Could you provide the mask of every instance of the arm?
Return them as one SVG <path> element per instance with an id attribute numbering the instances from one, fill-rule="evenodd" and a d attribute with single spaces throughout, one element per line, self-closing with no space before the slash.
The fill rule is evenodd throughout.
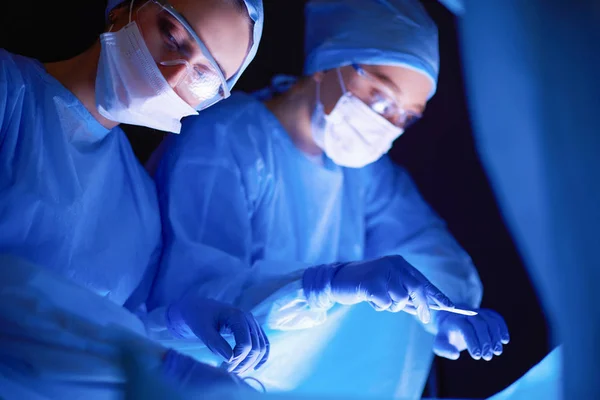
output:
<path id="1" fill-rule="evenodd" d="M 172 330 L 167 327 L 166 309 L 187 293 L 222 301 L 252 312 L 261 323 L 272 329 L 295 329 L 312 327 L 326 320 L 328 310 L 336 303 L 351 304 L 368 300 L 363 296 L 365 291 L 356 292 L 356 288 L 366 284 L 363 279 L 373 279 L 372 275 L 348 274 L 344 273 L 333 279 L 339 269 L 336 265 L 317 270 L 326 272 L 328 279 L 321 280 L 320 272 L 305 279 L 308 266 L 301 263 L 283 266 L 281 261 L 261 260 L 262 249 L 259 245 L 267 240 L 259 235 L 269 228 L 261 225 L 260 212 L 271 212 L 272 183 L 266 166 L 260 171 L 257 166 L 264 165 L 264 161 L 256 158 L 244 163 L 237 160 L 234 152 L 225 147 L 202 144 L 190 145 L 178 139 L 165 154 L 156 176 L 165 230 L 165 250 L 160 273 L 154 289 L 150 306 L 153 333 L 167 339 Z M 366 268 L 375 273 L 410 269 L 404 260 L 397 259 L 392 262 L 377 260 Z M 406 296 L 406 287 L 398 288 L 399 280 L 390 284 L 395 291 L 392 295 L 401 302 L 393 306 L 393 311 L 400 311 L 405 303 L 400 300 Z M 386 308 L 388 283 L 381 279 L 382 291 L 379 306 Z M 321 290 L 331 284 L 335 286 L 334 295 L 330 296 Z M 282 270 L 295 272 L 274 275 L 273 271 Z M 243 150 L 249 154 L 257 149 L 251 147 Z M 411 273 L 402 275 L 403 279 L 412 279 Z M 419 277 L 413 288 L 424 282 Z M 347 272 L 355 267 L 341 266 Z"/>
<path id="2" fill-rule="evenodd" d="M 120 353 L 124 345 L 146 356 L 149 368 L 158 368 L 166 349 L 143 338 L 143 328 L 139 320 L 122 308 L 46 270 L 12 257 L 2 256 L 0 260 L 0 336 L 1 366 L 14 372 L 45 380 L 57 382 L 96 383 L 111 386 L 123 381 L 123 372 L 120 363 Z"/>
<path id="3" fill-rule="evenodd" d="M 444 223 L 433 211 L 422 198 L 416 186 L 406 171 L 392 163 L 387 156 L 365 169 L 369 185 L 366 196 L 367 207 L 366 224 L 367 229 L 365 258 L 371 258 L 394 254 L 401 255 L 421 272 L 455 303 L 475 308 L 480 305 L 482 294 L 482 286 L 475 268 L 470 258 L 448 231 Z"/>
<path id="4" fill-rule="evenodd" d="M 145 371 L 137 372 L 152 374 L 172 386 L 184 390 L 198 388 L 206 389 L 213 385 L 243 386 L 236 378 L 219 369 L 200 364 L 171 350 L 166 349 L 144 337 L 142 324 L 135 316 L 116 304 L 70 282 L 46 269 L 35 266 L 15 257 L 2 255 L 0 259 L 0 372 L 0 397 L 16 398 L 29 397 L 35 394 L 53 398 L 89 397 L 96 395 L 122 397 L 125 384 L 131 375 L 126 358 L 135 357 Z"/>
<path id="5" fill-rule="evenodd" d="M 456 304 L 476 309 L 479 314 L 471 318 L 445 312 L 432 312 L 433 324 L 426 325 L 426 329 L 435 334 L 434 351 L 437 355 L 451 359 L 457 359 L 462 351 L 468 349 L 471 356 L 476 359 L 490 360 L 493 356 L 502 354 L 503 348 L 509 341 L 508 329 L 502 317 L 492 310 L 478 309 L 482 296 L 482 286 L 472 261 L 447 230 L 444 223 L 431 209 L 422 198 L 406 171 L 392 163 L 389 158 L 385 157 L 368 168 L 370 186 L 367 199 L 367 241 L 366 252 L 368 257 L 375 257 L 387 254 L 400 254 L 421 272 Z"/>
<path id="6" fill-rule="evenodd" d="M 157 184 L 164 230 L 164 251 L 159 272 L 148 305 L 151 312 L 145 322 L 154 337 L 166 339 L 172 336 L 166 326 L 165 315 L 166 308 L 190 291 L 199 296 L 224 302 L 254 313 L 260 322 L 281 327 L 278 322 L 269 317 L 278 300 L 303 298 L 300 280 L 306 265 L 299 263 L 284 268 L 297 272 L 275 276 L 264 273 L 280 269 L 281 262 L 263 260 L 252 264 L 252 259 L 261 259 L 262 250 L 259 244 L 266 239 L 260 236 L 266 227 L 257 227 L 252 224 L 260 224 L 260 213 L 271 206 L 272 192 L 269 177 L 254 169 L 256 164 L 253 160 L 246 166 L 224 142 L 187 143 L 181 138 L 164 143 L 170 149 L 165 151 L 155 178 Z M 302 309 L 310 315 L 307 304 L 296 302 L 294 310 Z M 320 310 L 311 320 L 321 322 L 324 317 Z M 246 152 L 259 151 L 254 148 L 247 148 Z"/>

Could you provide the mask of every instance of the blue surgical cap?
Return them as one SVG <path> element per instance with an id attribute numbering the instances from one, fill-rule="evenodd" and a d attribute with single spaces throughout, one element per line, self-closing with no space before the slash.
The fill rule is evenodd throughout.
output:
<path id="1" fill-rule="evenodd" d="M 390 65 L 407 67 L 422 73 L 431 79 L 434 85 L 430 97 L 434 95 L 437 84 L 439 68 L 438 32 L 436 26 L 422 5 L 419 0 L 312 0 L 307 3 L 305 10 L 306 17 L 305 54 L 306 58 L 304 70 L 306 75 L 355 63 L 369 65 Z"/>
<path id="2" fill-rule="evenodd" d="M 230 91 L 241 75 L 256 55 L 261 37 L 264 23 L 264 14 L 262 0 L 244 0 L 249 15 L 253 22 L 254 22 L 252 35 L 253 37 L 253 43 L 242 65 L 236 74 L 227 80 Z M 132 1 L 130 0 L 108 0 L 105 15 L 106 19 L 111 10 L 121 3 Z"/>
<path id="3" fill-rule="evenodd" d="M 107 6 L 105 12 L 105 18 L 108 19 L 108 16 L 111 10 L 121 3 L 122 3 L 128 0 L 108 0 L 107 2 Z"/>

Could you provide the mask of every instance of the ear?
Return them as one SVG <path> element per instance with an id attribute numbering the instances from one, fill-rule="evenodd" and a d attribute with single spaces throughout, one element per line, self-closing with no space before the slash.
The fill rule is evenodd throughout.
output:
<path id="1" fill-rule="evenodd" d="M 316 83 L 321 83 L 324 77 L 324 72 L 322 71 L 318 71 L 320 72 L 315 72 L 312 76 L 313 81 L 318 82 Z"/>
<path id="2" fill-rule="evenodd" d="M 115 6 L 108 14 L 108 26 L 119 24 L 125 17 L 128 22 L 129 15 L 128 14 L 131 1 L 127 0 L 129 1 L 124 1 Z"/>

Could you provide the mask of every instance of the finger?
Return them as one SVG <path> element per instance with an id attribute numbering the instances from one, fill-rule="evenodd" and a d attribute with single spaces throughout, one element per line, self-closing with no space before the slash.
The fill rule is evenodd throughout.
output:
<path id="1" fill-rule="evenodd" d="M 253 368 L 258 363 L 260 352 L 261 343 L 260 330 L 255 326 L 254 319 L 251 315 L 245 315 L 246 323 L 248 327 L 250 333 L 251 343 L 251 349 L 243 360 L 239 363 L 237 368 L 232 372 L 239 374 L 245 373 Z"/>
<path id="2" fill-rule="evenodd" d="M 367 300 L 375 310 L 379 311 L 383 311 L 388 309 L 392 304 L 392 300 L 385 285 L 381 284 L 375 284 L 373 285 L 366 285 L 365 289 L 367 292 Z"/>
<path id="3" fill-rule="evenodd" d="M 228 368 L 228 372 L 234 372 L 242 361 L 245 359 L 252 349 L 252 342 L 251 333 L 245 317 L 243 313 L 238 311 L 239 312 L 232 313 L 229 317 L 226 325 L 233 333 L 236 344 L 233 350 L 233 357 Z"/>
<path id="4" fill-rule="evenodd" d="M 487 321 L 483 317 L 479 316 L 468 318 L 464 318 L 465 321 L 473 327 L 476 333 L 480 348 L 481 348 L 481 355 L 484 360 L 489 361 L 493 358 L 492 346 L 492 340 L 489 333 Z"/>
<path id="5" fill-rule="evenodd" d="M 417 310 L 412 304 L 408 303 L 402 310 L 402 311 L 412 315 L 417 316 Z"/>
<path id="6" fill-rule="evenodd" d="M 468 322 L 468 318 L 464 317 L 465 318 L 457 318 L 453 325 L 461 332 L 467 347 L 469 353 L 473 359 L 478 360 L 480 359 L 482 354 L 481 350 L 481 346 L 476 332 L 474 327 Z"/>
<path id="7" fill-rule="evenodd" d="M 489 314 L 485 312 L 482 312 L 478 315 L 486 321 L 488 332 L 491 339 L 491 343 L 492 349 L 493 354 L 497 356 L 501 355 L 503 350 L 502 341 L 502 336 L 500 327 L 498 321 Z"/>
<path id="8" fill-rule="evenodd" d="M 486 316 L 496 321 L 500 331 L 501 341 L 502 344 L 508 344 L 510 341 L 510 337 L 508 327 L 504 319 L 501 315 L 496 312 L 492 310 L 482 310 L 480 311 L 485 312 Z"/>
<path id="9" fill-rule="evenodd" d="M 371 301 L 368 302 L 368 303 L 374 310 L 378 312 L 385 311 L 383 308 L 381 308 L 375 303 Z"/>
<path id="10" fill-rule="evenodd" d="M 404 311 L 405 307 L 407 307 L 407 305 L 409 300 L 407 297 L 407 299 L 399 301 L 392 301 L 392 304 L 388 310 L 390 312 L 397 312 Z M 413 315 L 416 315 L 416 311 L 415 309 L 415 314 Z"/>
<path id="11" fill-rule="evenodd" d="M 254 370 L 257 370 L 262 367 L 262 365 L 266 363 L 268 361 L 270 354 L 270 343 L 268 339 L 268 337 L 264 331 L 262 331 L 265 341 L 265 353 L 262 359 L 257 365 Z"/>
<path id="12" fill-rule="evenodd" d="M 250 313 L 249 316 L 253 325 L 253 330 L 257 331 L 258 343 L 259 343 L 258 352 L 254 365 L 251 367 L 255 370 L 257 369 L 259 364 L 261 364 L 265 355 L 266 351 L 266 336 L 258 323 Z"/>
<path id="13" fill-rule="evenodd" d="M 454 303 L 439 289 L 432 283 L 419 271 L 415 268 L 411 269 L 412 274 L 419 283 L 423 286 L 426 296 L 434 301 L 438 305 L 451 308 L 455 307 Z"/>
<path id="14" fill-rule="evenodd" d="M 409 302 L 409 298 L 408 293 L 406 289 L 403 285 L 397 284 L 393 281 L 392 281 L 388 290 L 392 303 L 388 310 L 388 311 L 393 312 L 400 312 L 406 307 Z"/>
<path id="15" fill-rule="evenodd" d="M 211 327 L 209 330 L 205 331 L 200 339 L 201 339 L 210 351 L 223 357 L 227 361 L 225 362 L 230 362 L 233 356 L 233 352 L 228 342 L 222 337 L 217 329 Z"/>
<path id="16" fill-rule="evenodd" d="M 452 360 L 457 360 L 460 356 L 460 351 L 456 347 L 449 343 L 448 339 L 446 335 L 437 335 L 434 342 L 434 353 L 439 356 L 445 358 Z"/>
<path id="17" fill-rule="evenodd" d="M 268 359 L 270 351 L 270 343 L 266 334 L 262 328 L 261 328 L 259 323 L 255 319 L 255 323 L 260 334 L 262 339 L 261 344 L 262 348 L 261 349 L 261 354 L 259 357 L 258 362 L 254 368 L 254 370 L 258 370 Z"/>
<path id="18" fill-rule="evenodd" d="M 416 279 L 407 277 L 405 280 L 405 286 L 408 292 L 410 300 L 415 307 L 417 311 L 417 317 L 425 324 L 429 323 L 431 318 L 431 314 L 429 309 L 429 305 L 425 291 L 423 286 Z"/>

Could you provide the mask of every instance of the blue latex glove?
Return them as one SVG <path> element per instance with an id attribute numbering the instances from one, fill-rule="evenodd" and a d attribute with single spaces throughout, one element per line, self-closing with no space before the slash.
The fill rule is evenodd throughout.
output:
<path id="1" fill-rule="evenodd" d="M 474 316 L 465 316 L 445 312 L 441 312 L 437 315 L 436 322 L 438 332 L 434 342 L 434 353 L 438 356 L 454 360 L 459 358 L 460 352 L 467 350 L 473 359 L 478 360 L 482 358 L 487 361 L 491 360 L 494 355 L 499 356 L 503 351 L 503 344 L 508 344 L 510 339 L 507 326 L 503 318 L 497 312 L 487 309 L 477 309 L 478 315 Z"/>
<path id="2" fill-rule="evenodd" d="M 257 370 L 268 360 L 270 345 L 266 335 L 259 324 L 251 314 L 221 302 L 192 295 L 186 295 L 179 301 L 168 308 L 166 314 L 167 326 L 172 333 L 183 338 L 198 338 L 214 353 L 222 356 L 228 364 L 228 372 L 242 373 L 252 369 Z M 221 335 L 223 333 L 232 333 L 236 343 L 233 349 Z"/>
<path id="3" fill-rule="evenodd" d="M 373 260 L 320 266 L 307 269 L 303 276 L 303 286 L 306 297 L 311 305 L 322 308 L 329 308 L 334 303 L 349 305 L 367 301 L 378 311 L 398 312 L 404 310 L 410 300 L 415 307 L 419 319 L 424 323 L 428 323 L 432 317 L 428 306 L 431 302 L 448 307 L 454 307 L 453 303 L 415 268 L 400 256 L 389 256 Z"/>
<path id="4" fill-rule="evenodd" d="M 160 368 L 162 375 L 172 383 L 180 387 L 192 390 L 195 389 L 201 389 L 205 391 L 214 388 L 229 388 L 239 390 L 255 391 L 237 376 L 222 369 L 198 362 L 190 357 L 180 354 L 173 350 L 169 350 L 165 354 Z"/>

